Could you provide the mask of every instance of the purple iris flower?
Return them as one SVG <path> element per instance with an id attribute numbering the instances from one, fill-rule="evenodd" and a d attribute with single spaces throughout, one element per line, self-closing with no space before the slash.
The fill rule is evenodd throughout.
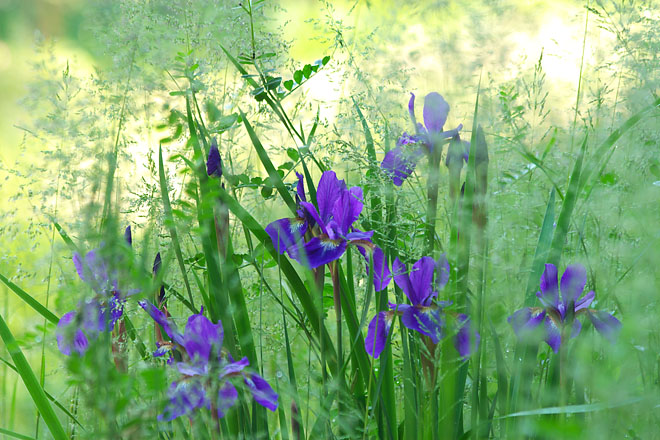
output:
<path id="1" fill-rule="evenodd" d="M 119 290 L 116 275 L 109 273 L 107 263 L 100 255 L 100 250 L 96 249 L 88 252 L 83 259 L 78 253 L 73 253 L 73 262 L 80 278 L 93 289 L 97 296 L 93 298 L 80 303 L 77 310 L 71 311 L 63 315 L 57 325 L 56 337 L 59 350 L 67 356 L 75 352 L 83 356 L 89 346 L 89 338 L 95 339 L 99 332 L 112 330 L 117 320 L 122 316 L 125 297 Z M 127 296 L 136 292 L 128 291 Z"/>
<path id="2" fill-rule="evenodd" d="M 212 140 L 209 153 L 206 166 L 207 166 L 207 174 L 210 176 L 222 177 L 222 162 L 217 143 L 215 139 Z"/>
<path id="3" fill-rule="evenodd" d="M 161 356 L 172 350 L 177 350 L 181 355 L 181 361 L 175 363 L 172 358 L 168 363 L 173 364 L 181 376 L 178 380 L 172 383 L 168 392 L 169 401 L 164 410 L 158 417 L 158 421 L 170 421 L 183 415 L 189 415 L 198 408 L 213 409 L 221 419 L 227 410 L 233 406 L 239 394 L 229 378 L 241 375 L 244 383 L 258 403 L 272 411 L 278 407 L 278 396 L 265 379 L 255 373 L 243 371 L 250 364 L 246 356 L 237 362 L 228 354 L 223 353 L 222 348 L 224 334 L 221 322 L 214 324 L 201 313 L 190 315 L 183 333 L 179 332 L 175 323 L 153 304 L 142 300 L 139 304 L 171 338 L 171 342 L 161 344 L 153 355 Z"/>
<path id="4" fill-rule="evenodd" d="M 392 268 L 395 282 L 404 292 L 411 304 L 389 304 L 390 311 L 381 311 L 370 322 L 365 340 L 365 349 L 372 357 L 377 358 L 385 347 L 394 315 L 401 316 L 401 322 L 408 328 L 427 336 L 436 344 L 446 335 L 446 315 L 443 308 L 451 305 L 451 301 L 433 301 L 437 298 L 438 292 L 448 283 L 450 268 L 444 253 L 437 261 L 429 257 L 423 257 L 414 264 L 409 274 L 405 265 L 396 257 Z M 460 314 L 455 318 L 459 326 L 455 340 L 455 346 L 461 356 L 466 359 L 475 349 L 479 341 L 479 334 L 471 330 L 469 318 L 465 314 Z"/>
<path id="5" fill-rule="evenodd" d="M 583 291 L 587 280 L 585 268 L 579 264 L 568 266 L 561 277 L 562 282 L 558 283 L 558 271 L 555 265 L 547 263 L 540 280 L 540 291 L 536 294 L 543 306 L 526 308 L 517 311 L 507 319 L 517 336 L 524 337 L 535 331 L 540 329 L 546 343 L 557 353 L 562 343 L 566 341 L 566 337 L 574 338 L 580 333 L 582 325 L 577 316 L 585 314 L 597 330 L 610 341 L 614 342 L 621 326 L 620 321 L 607 312 L 588 308 L 596 296 L 593 290 L 583 296 Z"/>
<path id="6" fill-rule="evenodd" d="M 426 95 L 423 113 L 424 124 L 417 123 L 414 109 L 415 95 L 411 93 L 411 97 L 408 106 L 410 117 L 416 126 L 417 134 L 412 136 L 404 132 L 397 142 L 397 146 L 386 154 L 381 164 L 381 168 L 391 177 L 395 186 L 401 186 L 404 180 L 411 175 L 424 152 L 428 153 L 441 146 L 446 139 L 456 136 L 462 128 L 462 124 L 453 130 L 443 131 L 444 126 L 450 109 L 449 105 L 440 94 L 433 92 Z M 408 145 L 421 146 L 411 150 Z"/>
<path id="7" fill-rule="evenodd" d="M 280 255 L 286 251 L 290 257 L 310 268 L 316 268 L 342 257 L 350 243 L 372 250 L 373 246 L 371 239 L 373 231 L 362 232 L 353 227 L 363 208 L 363 196 L 361 187 L 347 187 L 344 181 L 338 179 L 334 171 L 326 171 L 322 175 L 317 188 L 317 197 L 318 209 L 311 203 L 306 201 L 302 187 L 302 176 L 299 176 L 297 217 L 293 219 L 286 218 L 270 223 L 265 229 Z"/>
<path id="8" fill-rule="evenodd" d="M 294 247 L 302 240 L 308 229 L 314 224 L 314 220 L 305 211 L 301 206 L 301 202 L 306 202 L 306 197 L 304 191 L 304 180 L 303 175 L 296 172 L 298 180 L 296 192 L 296 198 L 298 205 L 295 218 L 283 218 L 269 224 L 265 229 L 271 239 L 276 250 L 282 255 L 286 250 L 292 257 L 292 253 L 288 250 Z"/>

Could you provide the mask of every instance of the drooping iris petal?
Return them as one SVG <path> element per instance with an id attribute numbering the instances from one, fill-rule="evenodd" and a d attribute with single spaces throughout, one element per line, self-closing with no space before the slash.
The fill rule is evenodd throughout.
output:
<path id="1" fill-rule="evenodd" d="M 56 332 L 56 337 L 58 348 L 63 355 L 70 356 L 73 351 L 74 351 L 81 355 L 85 353 L 88 347 L 88 339 L 82 330 L 78 328 L 73 328 L 76 314 L 74 310 L 63 315 L 58 322 Z"/>
<path id="2" fill-rule="evenodd" d="M 207 398 L 204 390 L 201 384 L 196 381 L 182 381 L 172 383 L 168 392 L 169 401 L 162 414 L 158 415 L 158 421 L 170 421 L 180 416 L 188 414 L 198 408 L 204 407 L 208 407 L 210 403 Z"/>
<path id="3" fill-rule="evenodd" d="M 246 375 L 244 381 L 250 390 L 255 401 L 264 407 L 272 411 L 276 410 L 278 406 L 278 401 L 277 403 L 278 395 L 263 377 L 255 373 L 250 374 Z"/>
<path id="4" fill-rule="evenodd" d="M 238 397 L 238 393 L 236 389 L 231 382 L 226 382 L 223 386 L 218 393 L 218 398 L 216 404 L 218 418 L 224 417 L 228 409 L 232 407 L 235 403 Z"/>
<path id="5" fill-rule="evenodd" d="M 575 265 L 568 265 L 561 278 L 561 297 L 565 308 L 567 308 L 571 302 L 575 303 L 582 293 L 587 280 L 586 269 L 580 263 Z"/>
<path id="6" fill-rule="evenodd" d="M 354 228 L 353 232 L 346 234 L 344 238 L 349 241 L 371 241 L 372 236 L 373 238 L 374 231 L 363 231 L 355 230 Z"/>
<path id="7" fill-rule="evenodd" d="M 207 163 L 207 175 L 211 176 L 222 177 L 222 162 L 216 140 L 213 138 L 210 148 Z"/>
<path id="8" fill-rule="evenodd" d="M 450 266 L 446 256 L 443 252 L 435 263 L 435 285 L 434 287 L 436 291 L 440 291 L 445 287 L 449 280 L 450 272 Z"/>
<path id="9" fill-rule="evenodd" d="M 367 335 L 365 339 L 365 349 L 368 354 L 374 358 L 378 359 L 385 346 L 391 326 L 391 322 L 389 318 L 389 314 L 386 312 L 379 312 L 371 321 L 368 327 Z"/>
<path id="10" fill-rule="evenodd" d="M 182 374 L 186 376 L 204 376 L 208 374 L 208 363 L 199 362 L 192 364 L 185 362 L 178 362 L 176 365 L 177 370 Z"/>
<path id="11" fill-rule="evenodd" d="M 326 236 L 321 237 L 314 237 L 309 242 L 305 243 L 300 253 L 291 252 L 293 250 L 299 251 L 295 247 L 289 250 L 291 257 L 300 263 L 304 264 L 313 269 L 338 259 L 343 255 L 346 249 L 347 243 L 344 239 L 331 240 Z"/>
<path id="12" fill-rule="evenodd" d="M 575 305 L 575 312 L 579 312 L 577 311 L 588 308 L 589 306 L 593 301 L 595 297 L 595 293 L 594 291 L 590 291 L 576 302 Z"/>
<path id="13" fill-rule="evenodd" d="M 358 249 L 365 259 L 366 261 L 366 266 L 367 274 L 370 274 L 370 266 L 371 262 L 370 259 L 373 258 L 374 277 L 374 287 L 376 292 L 379 292 L 385 289 L 389 284 L 392 278 L 390 270 L 388 266 L 386 257 L 382 249 L 377 246 L 373 247 L 373 251 L 369 253 L 362 247 L 358 245 Z"/>
<path id="14" fill-rule="evenodd" d="M 247 357 L 243 357 L 240 361 L 231 362 L 224 366 L 220 375 L 220 378 L 225 378 L 223 377 L 234 375 L 242 371 L 245 367 L 249 366 L 249 361 Z"/>
<path id="15" fill-rule="evenodd" d="M 472 355 L 478 347 L 480 340 L 480 336 L 478 332 L 472 329 L 471 322 L 468 316 L 464 314 L 458 314 L 457 320 L 460 326 L 456 336 L 455 345 L 457 350 L 462 358 L 464 359 Z"/>
<path id="16" fill-rule="evenodd" d="M 412 174 L 421 155 L 421 150 L 412 153 L 404 150 L 401 146 L 398 146 L 387 152 L 381 164 L 381 168 L 388 174 L 395 186 L 401 186 L 404 180 L 408 178 Z"/>
<path id="17" fill-rule="evenodd" d="M 517 311 L 507 319 L 511 325 L 515 334 L 519 337 L 524 337 L 539 326 L 543 322 L 546 317 L 546 311 L 543 310 L 535 312 L 530 308 L 525 308 Z"/>
<path id="18" fill-rule="evenodd" d="M 438 310 L 415 307 L 405 307 L 401 317 L 402 324 L 409 329 L 413 330 L 430 337 L 435 345 L 436 345 L 443 335 L 444 320 Z"/>
<path id="19" fill-rule="evenodd" d="M 540 288 L 541 290 L 537 295 L 542 304 L 547 307 L 558 307 L 559 302 L 558 279 L 557 267 L 553 264 L 546 264 L 540 280 Z"/>
<path id="20" fill-rule="evenodd" d="M 428 132 L 433 133 L 441 133 L 445 124 L 449 110 L 449 105 L 439 93 L 435 92 L 431 92 L 425 96 L 423 114 L 424 124 Z"/>
<path id="21" fill-rule="evenodd" d="M 167 317 L 164 313 L 148 301 L 140 301 L 138 304 L 147 312 L 156 323 L 160 325 L 169 337 L 178 344 L 183 346 L 184 341 L 183 336 L 179 332 L 175 323 L 169 319 Z"/>
<path id="22" fill-rule="evenodd" d="M 183 344 L 189 357 L 193 360 L 197 358 L 208 364 L 210 357 L 213 353 L 213 359 L 217 358 L 223 341 L 223 328 L 221 323 L 214 324 L 207 318 L 200 314 L 195 314 L 190 316 L 186 325 L 183 340 Z"/>
<path id="23" fill-rule="evenodd" d="M 265 230 L 279 254 L 282 254 L 289 249 L 295 246 L 301 240 L 307 229 L 307 222 L 299 218 L 283 218 L 273 222 L 266 226 Z"/>
<path id="24" fill-rule="evenodd" d="M 546 316 L 543 322 L 544 326 L 545 334 L 545 341 L 552 349 L 556 354 L 558 352 L 561 342 L 561 335 L 560 331 L 550 317 Z"/>
<path id="25" fill-rule="evenodd" d="M 409 298 L 414 305 L 429 305 L 427 300 L 432 296 L 432 282 L 436 266 L 436 262 L 430 257 L 423 257 L 413 264 L 409 277 L 412 288 L 411 294 Z"/>
<path id="26" fill-rule="evenodd" d="M 609 313 L 601 310 L 587 310 L 587 315 L 597 331 L 614 344 L 621 328 L 621 324 L 619 320 Z"/>

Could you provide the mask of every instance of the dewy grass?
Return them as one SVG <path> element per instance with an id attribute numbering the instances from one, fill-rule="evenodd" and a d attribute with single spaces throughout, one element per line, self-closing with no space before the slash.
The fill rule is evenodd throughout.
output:
<path id="1" fill-rule="evenodd" d="M 436 5 L 399 4 L 395 19 L 386 3 L 320 4 L 318 17 L 306 28 L 287 2 L 244 1 L 238 5 L 158 0 L 143 4 L 120 1 L 83 6 L 94 70 L 73 59 L 61 64 L 40 41 L 36 75 L 22 104 L 31 113 L 24 127 L 24 157 L 2 172 L 11 187 L 24 187 L 0 211 L 1 338 L 0 434 L 9 438 L 251 438 L 316 439 L 657 438 L 660 335 L 658 323 L 658 190 L 660 179 L 657 81 L 660 13 L 646 4 L 597 2 L 578 12 L 590 20 L 575 31 L 581 51 L 566 69 L 580 77 L 570 91 L 553 66 L 559 47 L 544 46 L 512 74 L 501 60 L 513 59 L 513 44 L 499 48 L 510 33 L 495 25 L 527 12 L 500 9 L 479 0 L 457 10 Z M 617 42 L 593 54 L 595 22 Z M 458 37 L 467 44 L 451 57 Z M 290 19 L 287 29 L 278 28 L 280 18 Z"/>

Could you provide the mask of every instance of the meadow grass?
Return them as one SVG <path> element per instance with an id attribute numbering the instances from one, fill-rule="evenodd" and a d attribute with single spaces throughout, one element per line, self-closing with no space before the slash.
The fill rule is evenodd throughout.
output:
<path id="1" fill-rule="evenodd" d="M 383 439 L 552 438 L 660 438 L 660 329 L 658 325 L 660 192 L 658 62 L 660 8 L 652 2 L 559 3 L 576 13 L 577 44 L 565 69 L 577 73 L 570 87 L 544 70 L 554 50 L 542 49 L 533 64 L 515 67 L 515 75 L 495 71 L 506 26 L 483 29 L 510 16 L 516 2 L 493 6 L 483 2 L 407 5 L 392 17 L 393 3 L 314 3 L 316 20 L 281 28 L 274 17 L 298 17 L 287 2 L 247 1 L 232 6 L 199 1 L 138 3 L 118 1 L 84 7 L 88 52 L 96 55 L 94 72 L 76 71 L 75 62 L 60 63 L 46 40 L 38 39 L 34 59 L 35 75 L 21 104 L 30 114 L 14 124 L 23 132 L 23 156 L 5 156 L 0 267 L 0 375 L 0 435 L 4 438 L 379 438 Z M 562 273 L 579 272 L 583 266 L 587 290 L 596 292 L 591 308 L 580 308 L 578 296 L 559 306 L 547 302 L 549 264 Z M 293 59 L 292 26 L 314 47 L 316 61 Z M 412 75 L 405 61 L 440 58 L 437 74 Z M 519 332 L 518 309 L 544 324 Z M 436 37 L 440 11 L 455 19 Z M 538 1 L 538 11 L 518 11 L 524 18 L 547 13 L 548 5 Z M 455 48 L 460 36 L 469 35 L 470 50 Z M 422 262 L 431 263 L 428 281 L 420 281 Z M 429 287 L 438 297 L 417 298 L 414 293 Z M 545 325 L 556 326 L 557 347 Z M 437 54 L 453 50 L 454 64 Z M 582 322 L 579 336 L 571 338 L 575 322 Z M 380 21 L 381 29 L 364 25 L 367 19 Z M 404 35 L 412 29 L 425 44 Z M 572 286 L 560 288 L 564 301 Z"/>

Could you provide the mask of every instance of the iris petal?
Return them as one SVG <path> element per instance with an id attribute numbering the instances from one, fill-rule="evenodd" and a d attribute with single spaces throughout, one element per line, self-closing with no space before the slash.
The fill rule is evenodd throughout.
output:
<path id="1" fill-rule="evenodd" d="M 278 406 L 278 395 L 263 377 L 255 373 L 251 373 L 245 377 L 244 381 L 252 393 L 254 400 L 264 407 L 272 411 L 276 410 Z"/>
<path id="2" fill-rule="evenodd" d="M 368 327 L 367 336 L 365 339 L 365 349 L 368 354 L 374 358 L 378 358 L 385 347 L 390 329 L 391 325 L 387 312 L 379 312 L 371 321 Z"/>
<path id="3" fill-rule="evenodd" d="M 398 257 L 396 257 L 392 265 L 392 271 L 394 275 L 394 279 L 396 284 L 403 290 L 405 295 L 413 302 L 412 298 L 416 296 L 412 286 L 407 270 L 406 265 L 400 261 Z"/>
<path id="4" fill-rule="evenodd" d="M 193 360 L 198 359 L 205 364 L 208 363 L 211 356 L 213 354 L 212 359 L 217 359 L 222 345 L 224 333 L 223 328 L 221 323 L 214 324 L 207 318 L 201 314 L 195 314 L 190 316 L 186 325 L 183 340 L 183 344 L 189 357 Z"/>
<path id="5" fill-rule="evenodd" d="M 280 255 L 282 254 L 287 250 L 294 246 L 301 240 L 307 229 L 307 222 L 299 218 L 283 218 L 273 222 L 266 226 L 265 230 L 271 239 L 273 245 Z"/>
<path id="6" fill-rule="evenodd" d="M 408 295 L 413 305 L 427 305 L 426 300 L 432 295 L 432 284 L 436 266 L 436 261 L 429 257 L 423 257 L 413 264 L 409 277 L 412 288 L 412 296 Z"/>
<path id="7" fill-rule="evenodd" d="M 443 252 L 435 263 L 435 290 L 438 291 L 442 290 L 448 282 L 450 274 L 450 266 L 446 256 Z"/>
<path id="8" fill-rule="evenodd" d="M 342 190 L 346 189 L 346 186 L 343 180 L 337 179 L 335 171 L 325 171 L 322 175 L 317 188 L 317 197 L 318 211 L 323 223 L 327 223 L 332 218 L 334 206 L 341 194 Z"/>
<path id="9" fill-rule="evenodd" d="M 599 310 L 588 310 L 587 315 L 598 332 L 600 333 L 611 342 L 614 343 L 621 328 L 621 322 L 611 314 L 607 312 Z"/>
<path id="10" fill-rule="evenodd" d="M 595 293 L 594 291 L 590 291 L 576 302 L 575 305 L 575 312 L 579 311 L 580 310 L 588 308 L 589 306 L 593 301 L 595 297 Z"/>
<path id="11" fill-rule="evenodd" d="M 369 274 L 370 265 L 371 263 L 370 259 L 373 258 L 374 278 L 374 287 L 376 292 L 379 292 L 385 289 L 389 284 L 392 278 L 390 270 L 388 266 L 386 257 L 382 249 L 376 246 L 370 254 L 362 247 L 358 245 L 358 249 L 367 262 L 366 265 L 367 274 Z"/>
<path id="12" fill-rule="evenodd" d="M 209 402 L 206 397 L 205 392 L 201 384 L 195 381 L 182 381 L 172 383 L 168 392 L 169 401 L 164 409 L 163 413 L 158 416 L 158 421 L 170 421 L 180 416 L 188 414 L 198 408 L 208 406 Z"/>
<path id="13" fill-rule="evenodd" d="M 415 307 L 405 308 L 401 318 L 403 325 L 409 329 L 413 330 L 430 337 L 436 345 L 443 335 L 444 320 L 438 308 L 435 310 L 427 309 L 422 309 Z"/>
<path id="14" fill-rule="evenodd" d="M 433 133 L 441 133 L 447 118 L 449 110 L 449 105 L 441 95 L 436 92 L 433 92 L 426 95 L 424 103 L 423 117 L 425 126 L 428 132 Z"/>
<path id="15" fill-rule="evenodd" d="M 167 335 L 179 345 L 183 345 L 183 335 L 179 332 L 175 323 L 171 320 L 160 310 L 148 301 L 140 301 L 139 305 L 151 316 L 153 320 L 163 328 Z"/>
<path id="16" fill-rule="evenodd" d="M 323 265 L 340 258 L 346 250 L 347 243 L 344 239 L 331 240 L 326 237 L 314 237 L 302 247 L 302 253 L 296 253 L 290 252 L 291 257 L 300 263 L 305 264 L 310 268 L 316 268 Z"/>
<path id="17" fill-rule="evenodd" d="M 540 280 L 540 287 L 541 291 L 536 294 L 544 306 L 549 307 L 558 307 L 559 302 L 558 281 L 558 275 L 556 266 L 553 264 L 546 264 Z"/>
<path id="18" fill-rule="evenodd" d="M 231 382 L 226 382 L 223 387 L 219 390 L 218 394 L 218 398 L 216 404 L 218 418 L 224 417 L 228 409 L 232 407 L 235 403 L 238 396 L 238 392 Z"/>
<path id="19" fill-rule="evenodd" d="M 586 273 L 586 269 L 580 263 L 575 265 L 569 265 L 564 272 L 561 279 L 561 295 L 565 309 L 567 309 L 569 304 L 576 301 L 582 293 L 587 280 Z"/>
<path id="20" fill-rule="evenodd" d="M 416 165 L 422 154 L 421 150 L 417 150 L 410 152 L 405 150 L 400 146 L 398 146 L 387 152 L 381 164 L 381 168 L 388 174 L 396 186 L 401 186 L 404 180 L 408 178 L 412 174 L 415 169 Z"/>
<path id="21" fill-rule="evenodd" d="M 507 319 L 513 328 L 514 332 L 518 337 L 524 337 L 537 328 L 544 320 L 546 316 L 546 312 L 544 310 L 540 311 L 535 311 L 530 308 L 525 308 L 517 311 Z"/>
<path id="22" fill-rule="evenodd" d="M 456 337 L 455 346 L 461 357 L 464 359 L 472 355 L 476 350 L 480 341 L 480 335 L 477 331 L 472 329 L 471 322 L 468 316 L 464 314 L 459 314 L 457 318 L 460 327 Z"/>
<path id="23" fill-rule="evenodd" d="M 558 352 L 561 342 L 561 335 L 559 330 L 553 321 L 547 316 L 546 316 L 543 322 L 544 323 L 545 337 L 545 341 L 552 349 L 556 353 Z"/>

